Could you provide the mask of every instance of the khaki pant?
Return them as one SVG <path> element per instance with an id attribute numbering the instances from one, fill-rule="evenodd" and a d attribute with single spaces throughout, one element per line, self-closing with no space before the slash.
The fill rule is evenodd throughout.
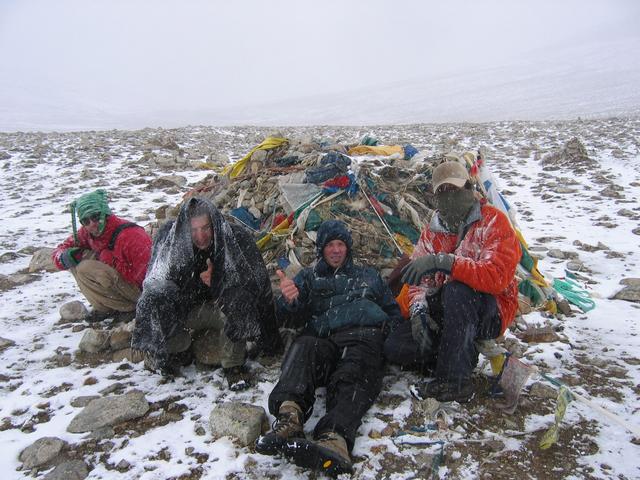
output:
<path id="1" fill-rule="evenodd" d="M 75 267 L 70 269 L 82 293 L 95 310 L 103 312 L 113 311 L 126 312 L 135 311 L 137 301 L 140 296 L 141 292 L 137 286 L 125 281 L 115 269 L 96 259 L 84 259 Z"/>
<path id="2" fill-rule="evenodd" d="M 224 333 L 224 326 L 227 319 L 223 312 L 212 302 L 207 302 L 189 311 L 186 321 L 186 327 L 192 331 L 193 345 L 193 352 L 197 360 L 208 365 L 220 365 L 225 368 L 243 365 L 245 360 L 246 348 L 246 342 L 242 341 L 237 343 L 232 342 Z"/>

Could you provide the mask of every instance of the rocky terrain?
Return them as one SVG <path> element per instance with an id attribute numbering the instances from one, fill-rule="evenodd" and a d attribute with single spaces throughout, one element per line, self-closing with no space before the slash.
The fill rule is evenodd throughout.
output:
<path id="1" fill-rule="evenodd" d="M 45 249 L 54 247 L 70 233 L 69 203 L 82 193 L 102 186 L 110 193 L 112 211 L 146 225 L 162 218 L 196 185 L 227 162 L 238 160 L 275 129 L 250 127 L 186 127 L 172 130 L 106 131 L 66 133 L 0 133 L 0 205 L 4 214 L 0 234 L 0 440 L 4 447 L 0 455 L 4 478 L 91 478 L 198 479 L 319 478 L 281 460 L 256 454 L 250 440 L 272 420 L 257 407 L 267 408 L 267 397 L 278 376 L 278 362 L 260 358 L 249 363 L 258 385 L 244 392 L 228 392 L 220 371 L 191 365 L 176 382 L 167 382 L 125 359 L 129 325 L 88 325 L 83 319 L 83 300 L 68 272 L 51 272 Z M 517 210 L 518 224 L 547 279 L 566 277 L 570 273 L 595 301 L 596 308 L 585 313 L 573 305 L 570 312 L 555 314 L 534 310 L 520 317 L 503 342 L 513 354 L 593 400 L 636 430 L 640 428 L 640 202 L 640 118 L 615 118 L 558 122 L 500 122 L 476 124 L 436 124 L 366 127 L 278 127 L 284 137 L 317 139 L 335 143 L 354 143 L 370 132 L 387 145 L 411 145 L 431 155 L 482 148 L 505 197 Z M 536 375 L 527 382 L 515 413 L 507 415 L 488 394 L 491 369 L 482 357 L 475 380 L 480 394 L 467 406 L 415 400 L 408 391 L 421 377 L 388 365 L 382 394 L 365 419 L 353 452 L 357 478 L 557 478 L 639 478 L 640 438 L 582 403 L 572 402 L 561 425 L 558 442 L 546 451 L 538 447 L 543 432 L 553 424 L 556 389 Z M 323 407 L 320 400 L 306 430 L 311 430 Z M 239 427 L 223 420 L 238 414 Z"/>

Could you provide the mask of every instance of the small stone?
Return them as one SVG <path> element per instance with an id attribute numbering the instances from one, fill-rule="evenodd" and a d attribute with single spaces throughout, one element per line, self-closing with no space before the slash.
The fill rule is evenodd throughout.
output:
<path id="1" fill-rule="evenodd" d="M 547 252 L 548 256 L 553 258 L 564 259 L 566 258 L 565 254 L 562 250 L 558 249 L 552 249 Z"/>
<path id="2" fill-rule="evenodd" d="M 23 463 L 24 468 L 29 469 L 42 466 L 48 463 L 59 455 L 63 447 L 67 445 L 63 440 L 55 437 L 44 437 L 37 440 L 19 454 L 19 458 Z"/>
<path id="3" fill-rule="evenodd" d="M 51 257 L 54 250 L 53 248 L 41 248 L 34 253 L 30 262 L 29 267 L 29 273 L 32 273 L 44 270 L 48 272 L 54 272 L 58 271 Z"/>
<path id="4" fill-rule="evenodd" d="M 55 467 L 55 469 L 43 477 L 43 480 L 83 480 L 88 476 L 89 470 L 84 462 L 77 460 L 70 460 L 62 463 Z"/>
<path id="5" fill-rule="evenodd" d="M 109 347 L 109 332 L 104 330 L 91 329 L 86 330 L 79 344 L 79 349 L 84 352 L 91 353 L 96 353 L 104 350 Z"/>
<path id="6" fill-rule="evenodd" d="M 78 407 L 82 408 L 86 407 L 92 400 L 94 400 L 101 397 L 97 395 L 89 395 L 85 396 L 81 396 L 73 398 L 70 403 L 72 407 Z"/>
<path id="7" fill-rule="evenodd" d="M 243 446 L 247 446 L 252 444 L 262 432 L 262 426 L 266 419 L 266 413 L 264 409 L 247 403 L 235 402 L 227 402 L 217 406 L 212 410 L 209 421 L 212 435 L 216 438 L 224 436 L 230 436 L 236 439 Z"/>
<path id="8" fill-rule="evenodd" d="M 81 433 L 96 430 L 103 427 L 116 425 L 122 422 L 143 416 L 149 409 L 149 405 L 143 393 L 139 391 L 134 390 L 124 395 L 101 398 L 91 401 L 84 409 L 73 418 L 66 430 L 71 433 Z"/>
<path id="9" fill-rule="evenodd" d="M 380 431 L 373 429 L 369 431 L 369 438 L 375 439 L 379 439 L 382 438 L 382 435 Z"/>
<path id="10" fill-rule="evenodd" d="M 553 399 L 557 398 L 557 390 L 554 388 L 541 382 L 536 382 L 531 385 L 529 391 L 529 395 L 536 398 Z"/>
<path id="11" fill-rule="evenodd" d="M 82 321 L 87 317 L 88 311 L 86 307 L 82 302 L 78 301 L 72 301 L 68 302 L 61 306 L 59 311 L 61 320 L 64 322 L 75 322 Z"/>
<path id="12" fill-rule="evenodd" d="M 10 347 L 15 345 L 15 342 L 9 339 L 8 339 L 1 337 L 0 338 L 0 351 L 2 351 Z"/>
<path id="13" fill-rule="evenodd" d="M 530 327 L 525 331 L 517 334 L 518 338 L 524 342 L 529 343 L 547 343 L 554 342 L 560 340 L 560 338 L 554 330 L 550 327 Z"/>

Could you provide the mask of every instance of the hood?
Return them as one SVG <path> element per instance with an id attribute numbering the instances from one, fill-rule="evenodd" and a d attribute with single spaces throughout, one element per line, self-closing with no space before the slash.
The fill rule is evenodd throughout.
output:
<path id="1" fill-rule="evenodd" d="M 347 261 L 351 260 L 352 252 L 352 238 L 351 234 L 343 222 L 336 220 L 329 220 L 322 223 L 318 230 L 316 240 L 316 255 L 318 259 L 323 259 L 323 254 L 322 253 L 325 246 L 331 241 L 337 239 L 343 241 L 346 245 L 348 250 L 347 257 Z"/>

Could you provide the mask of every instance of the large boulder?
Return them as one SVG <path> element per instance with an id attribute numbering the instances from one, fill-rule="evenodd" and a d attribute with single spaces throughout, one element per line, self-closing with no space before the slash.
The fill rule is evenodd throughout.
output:
<path id="1" fill-rule="evenodd" d="M 53 261 L 51 257 L 54 250 L 53 248 L 41 248 L 34 253 L 30 262 L 29 267 L 29 272 L 32 273 L 44 270 L 48 272 L 54 272 L 58 270 Z"/>
<path id="2" fill-rule="evenodd" d="M 92 401 L 77 415 L 73 418 L 66 430 L 71 433 L 80 433 L 93 431 L 108 426 L 112 426 L 136 418 L 143 416 L 149 409 L 149 404 L 142 392 L 134 390 L 123 395 L 100 398 Z"/>
<path id="3" fill-rule="evenodd" d="M 235 439 L 243 446 L 252 445 L 261 433 L 268 428 L 266 413 L 263 408 L 246 403 L 238 402 L 228 402 L 216 406 L 211 412 L 209 421 L 213 437 L 216 438 L 224 436 L 229 436 Z"/>
<path id="4" fill-rule="evenodd" d="M 66 444 L 63 440 L 55 437 L 44 437 L 37 440 L 19 454 L 19 460 L 23 462 L 24 468 L 29 469 L 46 465 L 57 457 Z"/>

